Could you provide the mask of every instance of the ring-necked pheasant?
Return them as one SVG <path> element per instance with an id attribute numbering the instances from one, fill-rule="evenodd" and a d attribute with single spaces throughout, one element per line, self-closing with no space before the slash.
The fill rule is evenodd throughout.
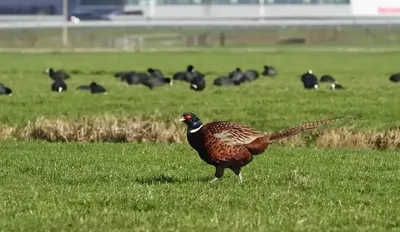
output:
<path id="1" fill-rule="evenodd" d="M 254 155 L 258 155 L 264 152 L 270 144 L 279 140 L 293 136 L 302 132 L 314 129 L 319 126 L 343 119 L 355 119 L 355 117 L 349 116 L 326 119 L 306 123 L 276 132 L 272 133 L 264 133 L 256 130 L 248 126 L 239 123 L 224 121 L 216 121 L 205 124 L 193 113 L 188 112 L 183 114 L 180 120 L 187 125 L 187 139 L 191 147 L 197 151 L 202 160 L 216 168 L 215 177 L 211 182 L 218 180 L 223 176 L 226 168 L 231 169 L 242 183 L 241 169 L 252 161 Z"/>

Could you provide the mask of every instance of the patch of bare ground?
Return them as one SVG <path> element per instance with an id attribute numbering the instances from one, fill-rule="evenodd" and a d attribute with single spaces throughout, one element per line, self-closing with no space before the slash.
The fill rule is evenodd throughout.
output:
<path id="1" fill-rule="evenodd" d="M 25 141 L 30 140 L 43 140 L 51 142 L 129 142 L 135 143 L 154 142 L 177 143 L 186 143 L 186 127 L 174 122 L 167 123 L 154 118 L 136 118 L 105 116 L 98 116 L 96 117 L 83 117 L 72 120 L 70 119 L 51 119 L 41 118 L 35 121 L 30 121 L 26 126 L 14 126 L 0 125 L 0 139 L 9 139 Z M 370 148 L 382 150 L 391 149 L 400 149 L 400 129 L 399 127 L 383 131 L 379 131 L 372 129 L 359 131 L 351 127 L 341 127 L 337 128 L 324 128 L 292 137 L 278 142 L 278 144 L 285 146 L 298 147 L 306 147 L 312 145 L 318 147 L 339 147 Z"/>

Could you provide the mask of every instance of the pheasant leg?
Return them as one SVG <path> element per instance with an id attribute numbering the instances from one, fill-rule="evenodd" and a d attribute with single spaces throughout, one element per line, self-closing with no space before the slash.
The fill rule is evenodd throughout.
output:
<path id="1" fill-rule="evenodd" d="M 243 182 L 243 178 L 241 173 L 238 174 L 240 175 L 237 175 L 241 184 Z"/>
<path id="2" fill-rule="evenodd" d="M 223 176 L 224 172 L 224 168 L 220 167 L 221 166 L 216 166 L 215 177 L 214 179 L 210 181 L 211 182 L 209 183 L 214 182 L 218 180 Z"/>
<path id="3" fill-rule="evenodd" d="M 220 179 L 216 177 L 210 181 L 210 183 L 214 182 Z"/>
<path id="4" fill-rule="evenodd" d="M 243 178 L 241 173 L 241 169 L 239 168 L 235 169 L 232 169 L 232 170 L 238 178 L 241 184 L 243 182 Z"/>

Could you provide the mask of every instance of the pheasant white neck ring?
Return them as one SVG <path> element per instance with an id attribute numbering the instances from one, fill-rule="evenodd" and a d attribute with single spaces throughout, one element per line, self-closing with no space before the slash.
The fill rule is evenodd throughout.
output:
<path id="1" fill-rule="evenodd" d="M 190 130 L 189 132 L 191 133 L 195 133 L 199 131 L 203 126 L 203 124 L 198 127 Z"/>

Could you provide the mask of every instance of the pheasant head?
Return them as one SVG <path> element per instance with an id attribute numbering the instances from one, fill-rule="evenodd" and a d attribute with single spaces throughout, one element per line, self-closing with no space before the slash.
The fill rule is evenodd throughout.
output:
<path id="1" fill-rule="evenodd" d="M 193 113 L 189 112 L 185 113 L 184 113 L 180 120 L 180 121 L 184 122 L 187 126 L 187 133 L 195 133 L 198 131 L 202 128 L 203 124 L 199 118 Z"/>

